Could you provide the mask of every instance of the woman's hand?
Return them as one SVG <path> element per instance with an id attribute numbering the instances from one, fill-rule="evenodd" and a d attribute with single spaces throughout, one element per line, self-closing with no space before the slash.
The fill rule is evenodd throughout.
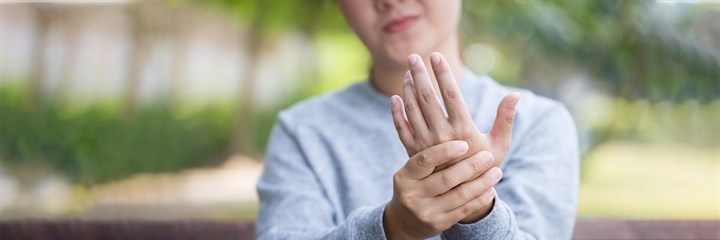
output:
<path id="1" fill-rule="evenodd" d="M 436 235 L 449 228 L 454 224 L 476 212 L 487 211 L 492 204 L 495 194 L 493 187 L 501 178 L 500 168 L 492 167 L 493 158 L 490 153 L 486 151 L 479 152 L 445 169 L 435 172 L 434 169 L 438 166 L 466 154 L 469 148 L 467 143 L 463 141 L 448 141 L 428 148 L 419 152 L 410 158 L 407 162 L 393 177 L 393 198 L 386 206 L 383 219 L 385 233 L 388 239 L 422 239 Z M 479 177 L 475 176 L 477 172 L 484 173 Z"/>
<path id="2" fill-rule="evenodd" d="M 495 160 L 493 166 L 500 166 L 504 159 L 510 145 L 516 105 L 520 96 L 516 93 L 509 94 L 500 102 L 492 129 L 488 134 L 481 133 L 476 127 L 470 115 L 447 61 L 438 53 L 433 53 L 430 58 L 432 67 L 447 111 L 447 117 L 443 111 L 434 89 L 430 76 L 421 57 L 416 54 L 410 55 L 408 62 L 410 70 L 406 73 L 403 87 L 404 95 L 402 99 L 398 96 L 391 97 L 393 118 L 399 137 L 410 157 L 425 149 L 452 140 L 461 140 L 468 143 L 470 149 L 463 155 L 437 167 L 435 172 L 449 167 L 457 162 L 481 151 L 490 151 Z M 488 213 L 478 213 L 473 216 L 463 220 L 463 222 L 474 222 Z M 476 171 L 474 177 L 480 176 L 484 171 Z"/>

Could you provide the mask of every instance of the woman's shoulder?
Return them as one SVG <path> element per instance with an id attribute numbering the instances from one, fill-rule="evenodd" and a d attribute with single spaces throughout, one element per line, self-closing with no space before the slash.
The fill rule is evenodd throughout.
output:
<path id="1" fill-rule="evenodd" d="M 368 99 L 363 99 L 362 93 L 365 82 L 358 82 L 343 89 L 330 92 L 308 98 L 293 105 L 279 112 L 277 122 L 285 125 L 291 128 L 295 128 L 298 126 L 315 126 L 322 127 L 338 123 L 337 119 L 349 114 L 353 111 L 358 111 L 357 106 Z"/>
<path id="2" fill-rule="evenodd" d="M 538 112 L 542 112 L 552 108 L 563 107 L 563 104 L 557 101 L 547 97 L 535 94 L 534 92 L 528 89 L 518 87 L 502 85 L 489 76 L 485 75 L 478 77 L 483 86 L 488 90 L 486 96 L 489 98 L 500 100 L 505 96 L 513 92 L 520 93 L 521 99 L 518 105 L 518 110 Z"/>
<path id="3" fill-rule="evenodd" d="M 475 76 L 478 83 L 472 86 L 478 88 L 477 91 L 482 91 L 477 106 L 477 115 L 482 116 L 486 116 L 490 115 L 494 117 L 499 103 L 505 96 L 513 92 L 519 93 L 521 97 L 516 107 L 516 116 L 515 129 L 520 131 L 549 122 L 563 122 L 570 126 L 574 126 L 574 122 L 567 108 L 560 102 L 544 96 L 538 95 L 528 89 L 501 85 L 489 76 L 484 75 L 482 76 Z M 486 123 L 488 130 L 491 123 Z"/>

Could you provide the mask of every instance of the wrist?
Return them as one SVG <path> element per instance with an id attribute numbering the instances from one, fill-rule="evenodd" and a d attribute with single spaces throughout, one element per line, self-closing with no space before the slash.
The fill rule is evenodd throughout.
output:
<path id="1" fill-rule="evenodd" d="M 396 239 L 412 239 L 411 235 L 406 232 L 406 224 L 402 223 L 402 218 L 398 216 L 396 211 L 393 205 L 392 201 L 386 205 L 383 216 L 383 227 L 385 235 L 387 240 Z"/>
<path id="2" fill-rule="evenodd" d="M 391 239 L 401 239 L 402 235 L 399 231 L 397 221 L 394 213 L 392 209 L 392 202 L 391 202 L 386 205 L 383 216 L 383 227 L 386 239 L 390 240 Z"/>
<path id="3" fill-rule="evenodd" d="M 489 215 L 493 208 L 495 201 L 494 197 L 492 201 L 492 202 L 486 206 L 472 213 L 468 216 L 462 219 L 459 223 L 464 224 L 471 224 L 477 222 L 481 220 L 488 215 Z"/>

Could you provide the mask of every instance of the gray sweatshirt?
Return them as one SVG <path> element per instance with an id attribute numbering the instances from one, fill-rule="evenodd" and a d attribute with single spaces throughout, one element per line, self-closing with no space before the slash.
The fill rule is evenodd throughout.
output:
<path id="1" fill-rule="evenodd" d="M 392 176 L 409 158 L 397 135 L 391 117 L 389 98 L 378 92 L 369 81 L 363 81 L 340 91 L 309 99 L 281 112 L 271 134 L 267 151 L 264 170 L 257 186 L 260 199 L 260 206 L 256 229 L 256 239 L 385 239 L 382 221 L 384 208 L 393 195 Z M 578 143 L 574 121 L 564 106 L 557 102 L 536 95 L 526 90 L 503 87 L 487 76 L 479 76 L 466 70 L 459 85 L 475 124 L 481 132 L 487 133 L 491 128 L 499 101 L 511 91 L 521 92 L 522 97 L 517 107 L 511 147 L 502 166 L 503 178 L 495 187 L 497 194 L 493 208 L 487 216 L 477 222 L 469 224 L 458 223 L 442 233 L 442 238 L 450 239 L 570 239 L 574 225 L 579 179 Z"/>

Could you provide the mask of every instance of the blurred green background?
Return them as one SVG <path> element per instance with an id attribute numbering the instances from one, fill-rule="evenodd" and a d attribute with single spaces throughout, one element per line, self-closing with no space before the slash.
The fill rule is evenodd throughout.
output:
<path id="1" fill-rule="evenodd" d="M 0 218 L 122 218 L 181 218 L 192 217 L 254 219 L 257 200 L 253 187 L 260 171 L 267 138 L 278 111 L 304 99 L 343 88 L 368 76 L 370 55 L 346 25 L 332 0 L 214 1 L 179 1 L 67 3 L 0 3 Z M 580 216 L 634 218 L 720 218 L 720 1 L 465 0 L 461 31 L 465 64 L 477 73 L 490 75 L 502 84 L 522 87 L 565 103 L 577 121 L 581 140 L 582 170 L 579 211 Z"/>

